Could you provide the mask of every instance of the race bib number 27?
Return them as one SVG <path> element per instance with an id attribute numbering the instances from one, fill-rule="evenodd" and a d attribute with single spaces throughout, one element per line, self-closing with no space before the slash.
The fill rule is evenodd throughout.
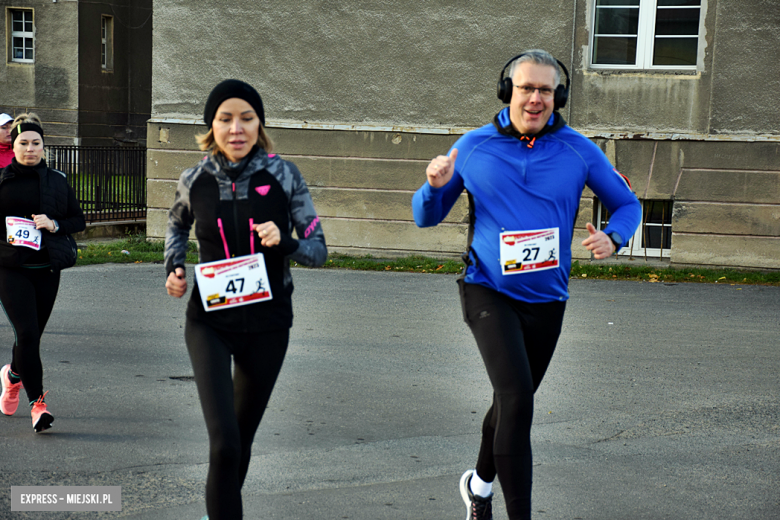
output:
<path id="1" fill-rule="evenodd" d="M 503 275 L 520 274 L 537 271 L 556 268 L 560 266 L 559 251 L 559 227 L 546 229 L 526 231 L 508 231 L 500 234 L 500 258 Z"/>
<path id="2" fill-rule="evenodd" d="M 27 219 L 15 217 L 6 217 L 7 242 L 12 245 L 26 247 L 36 250 L 40 250 L 42 241 L 42 235 L 40 230 L 36 229 L 34 221 Z"/>

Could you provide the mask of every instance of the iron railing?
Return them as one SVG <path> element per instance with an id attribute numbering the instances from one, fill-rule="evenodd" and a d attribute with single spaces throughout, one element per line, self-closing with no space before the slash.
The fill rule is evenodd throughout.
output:
<path id="1" fill-rule="evenodd" d="M 46 159 L 49 166 L 65 173 L 71 186 L 74 190 L 84 212 L 87 222 L 98 222 L 146 219 L 146 148 L 135 147 L 55 146 L 46 146 Z"/>

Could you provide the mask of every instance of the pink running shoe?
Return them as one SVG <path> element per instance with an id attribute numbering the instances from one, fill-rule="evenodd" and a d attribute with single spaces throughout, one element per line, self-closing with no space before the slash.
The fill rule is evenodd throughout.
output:
<path id="1" fill-rule="evenodd" d="M 0 380 L 2 388 L 2 392 L 0 395 L 0 411 L 6 415 L 13 415 L 17 409 L 19 401 L 19 391 L 24 387 L 21 381 L 13 385 L 10 380 L 10 364 L 7 364 L 0 369 Z"/>
<path id="2" fill-rule="evenodd" d="M 44 402 L 45 395 L 49 392 L 47 391 L 33 404 L 31 412 L 34 431 L 38 433 L 46 429 L 50 428 L 54 418 L 47 410 L 47 406 Z"/>

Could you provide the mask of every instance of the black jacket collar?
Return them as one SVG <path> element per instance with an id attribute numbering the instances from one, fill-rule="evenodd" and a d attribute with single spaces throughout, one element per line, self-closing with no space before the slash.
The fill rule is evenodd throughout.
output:
<path id="1" fill-rule="evenodd" d="M 16 177 L 16 175 L 26 175 L 37 174 L 41 180 L 47 176 L 48 168 L 44 158 L 36 166 L 27 166 L 20 164 L 14 157 L 11 163 L 5 168 L 0 171 L 0 181 Z"/>
<path id="2" fill-rule="evenodd" d="M 537 139 L 547 134 L 556 132 L 567 124 L 562 116 L 557 112 L 553 112 L 554 121 L 552 125 L 546 124 L 542 130 L 535 134 L 523 134 L 519 132 L 512 126 L 511 122 L 506 126 L 502 126 L 500 119 L 500 112 L 494 116 L 492 123 L 500 134 L 516 138 L 517 139 L 527 141 Z"/>

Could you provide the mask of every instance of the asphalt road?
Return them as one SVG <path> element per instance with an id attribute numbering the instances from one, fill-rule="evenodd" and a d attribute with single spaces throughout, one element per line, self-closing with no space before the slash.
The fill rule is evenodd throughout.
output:
<path id="1" fill-rule="evenodd" d="M 534 431 L 534 519 L 630 520 L 777 520 L 780 513 L 780 287 L 648 283 L 574 280 L 559 347 L 536 399 Z M 254 445 L 252 466 L 243 493 L 247 519 L 455 520 L 466 513 L 456 488 L 461 473 L 475 464 L 482 416 L 490 403 L 490 388 L 471 335 L 462 320 L 454 276 L 295 269 L 295 318 L 287 360 Z M 104 265 L 73 268 L 64 272 L 57 305 L 41 343 L 48 403 L 56 419 L 53 429 L 35 436 L 25 408 L 12 417 L 0 416 L 0 519 L 124 518 L 138 520 L 199 520 L 204 513 L 203 490 L 207 465 L 207 439 L 183 338 L 184 302 L 166 296 L 160 265 Z M 10 512 L 10 486 L 122 486 L 122 513 Z M 0 362 L 9 363 L 13 331 L 4 319 L 0 323 Z M 495 507 L 497 520 L 506 518 L 498 485 Z"/>

